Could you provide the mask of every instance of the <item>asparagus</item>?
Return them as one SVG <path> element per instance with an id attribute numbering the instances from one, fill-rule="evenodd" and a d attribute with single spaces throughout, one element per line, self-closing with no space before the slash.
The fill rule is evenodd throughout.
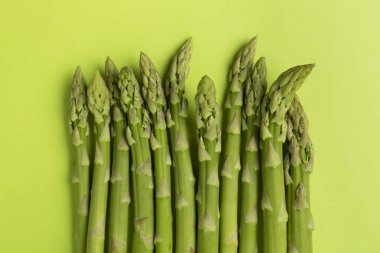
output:
<path id="1" fill-rule="evenodd" d="M 258 202 L 260 170 L 259 148 L 260 114 L 260 107 L 262 99 L 266 92 L 267 87 L 266 74 L 266 66 L 264 58 L 260 58 L 255 65 L 245 84 L 242 117 L 243 143 L 242 149 L 242 163 L 241 186 L 240 230 L 239 245 L 239 253 L 244 253 L 257 252 L 258 232 L 258 215 L 257 204 Z"/>
<path id="2" fill-rule="evenodd" d="M 118 88 L 118 69 L 109 57 L 106 59 L 105 70 L 107 84 L 110 91 L 110 99 L 112 114 L 112 146 L 113 150 L 112 157 L 111 186 L 110 200 L 109 221 L 108 248 L 108 253 L 118 253 L 125 252 L 128 247 L 129 210 L 129 205 L 131 201 L 129 187 L 129 171 L 130 167 L 129 154 L 129 146 L 127 142 L 125 134 L 126 128 L 126 124 L 120 103 L 120 94 Z"/>
<path id="3" fill-rule="evenodd" d="M 155 200 L 156 206 L 155 218 L 156 222 L 154 244 L 155 242 L 155 252 L 160 253 L 171 253 L 173 248 L 173 242 L 171 198 L 171 163 L 165 119 L 166 103 L 165 96 L 160 77 L 154 66 L 146 54 L 141 53 L 140 58 L 140 69 L 142 80 L 142 95 L 152 118 L 152 129 L 150 140 L 151 148 L 153 151 L 154 160 L 155 192 Z"/>
<path id="4" fill-rule="evenodd" d="M 314 225 L 310 211 L 309 184 L 309 176 L 312 171 L 313 161 L 313 150 L 308 131 L 308 121 L 299 99 L 295 97 L 287 114 L 287 125 L 288 123 L 287 139 L 288 155 L 284 161 L 286 174 L 285 181 L 287 184 L 287 206 L 289 214 L 288 231 L 288 252 L 311 253 L 312 251 L 311 233 Z"/>
<path id="5" fill-rule="evenodd" d="M 99 72 L 96 72 L 95 76 L 91 81 L 88 88 L 87 96 L 89 109 L 94 116 L 96 136 L 95 153 L 94 163 L 95 165 L 93 174 L 91 196 L 91 200 L 88 229 L 87 242 L 87 253 L 97 253 L 104 252 L 105 230 L 105 224 L 107 204 L 108 187 L 108 183 L 110 176 L 110 130 L 109 125 L 110 121 L 110 117 L 109 113 L 110 109 L 109 92 L 106 85 Z"/>
<path id="6" fill-rule="evenodd" d="M 169 107 L 166 113 L 167 126 L 169 129 L 170 142 L 172 147 L 171 151 L 173 159 L 175 198 L 175 253 L 184 253 L 195 252 L 195 241 L 196 235 L 195 228 L 196 224 L 195 209 L 194 184 L 195 183 L 188 140 L 187 122 L 188 108 L 188 103 L 185 92 L 185 81 L 188 75 L 189 69 L 188 64 L 191 56 L 192 46 L 192 40 L 188 39 L 173 58 L 169 72 L 166 80 L 165 91 L 167 99 L 169 102 Z"/>
<path id="7" fill-rule="evenodd" d="M 75 209 L 75 227 L 74 248 L 76 253 L 84 253 L 86 250 L 86 243 L 88 220 L 89 198 L 89 167 L 90 163 L 87 148 L 89 131 L 88 122 L 88 109 L 86 99 L 86 84 L 80 68 L 77 66 L 72 82 L 70 104 L 70 114 L 69 118 L 70 128 L 72 135 L 72 141 L 74 148 L 74 163 L 72 175 L 72 182 L 74 187 Z"/>
<path id="8" fill-rule="evenodd" d="M 286 138 L 287 130 L 287 125 L 285 120 L 285 116 L 295 95 L 295 92 L 302 84 L 311 71 L 314 65 L 310 64 L 308 65 L 296 66 L 282 73 L 272 85 L 269 91 L 265 96 L 263 100 L 261 110 L 262 116 L 260 129 L 263 146 L 261 157 L 263 189 L 263 193 L 261 205 L 263 212 L 263 241 L 264 253 L 285 253 L 287 249 L 287 245 L 286 224 L 288 217 L 285 200 L 285 192 L 282 156 L 282 146 Z"/>
<path id="9" fill-rule="evenodd" d="M 149 115 L 144 106 L 140 92 L 140 88 L 132 69 L 128 67 L 123 67 L 120 71 L 118 84 L 120 91 L 120 100 L 123 111 L 127 114 L 128 120 L 128 126 L 126 132 L 126 136 L 132 152 L 132 174 L 133 196 L 134 218 L 134 230 L 132 246 L 132 252 L 140 253 L 149 252 L 153 252 L 154 216 L 154 201 L 153 190 L 154 186 L 153 179 L 149 140 L 151 132 Z"/>
<path id="10" fill-rule="evenodd" d="M 243 90 L 242 85 L 246 79 L 252 67 L 253 56 L 256 48 L 256 36 L 247 43 L 247 45 L 243 47 L 237 55 L 234 63 L 229 73 L 229 80 L 230 86 L 226 95 L 225 107 L 226 125 L 223 147 L 223 154 L 222 158 L 223 168 L 221 172 L 222 179 L 221 186 L 221 211 L 220 234 L 220 247 L 221 253 L 237 252 L 238 238 L 238 203 L 239 173 L 241 168 L 240 161 L 241 125 L 241 111 L 243 99 Z"/>
<path id="11" fill-rule="evenodd" d="M 221 132 L 218 125 L 219 117 L 219 109 L 216 101 L 215 88 L 213 81 L 208 76 L 204 76 L 199 83 L 195 99 L 196 103 L 196 114 L 198 133 L 198 144 L 199 178 L 197 198 L 198 202 L 198 230 L 197 253 L 218 253 L 219 243 L 219 156 L 221 149 Z"/>

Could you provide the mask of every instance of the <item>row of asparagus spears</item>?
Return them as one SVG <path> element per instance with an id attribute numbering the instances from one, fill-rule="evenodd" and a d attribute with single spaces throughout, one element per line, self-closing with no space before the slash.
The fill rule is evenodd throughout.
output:
<path id="1" fill-rule="evenodd" d="M 163 83 L 151 60 L 142 52 L 140 56 L 140 76 L 138 80 L 130 67 L 117 68 L 110 58 L 106 59 L 104 79 L 98 71 L 87 86 L 79 66 L 74 75 L 71 92 L 69 121 L 74 149 L 74 162 L 72 178 L 75 200 L 75 253 L 127 252 L 142 253 L 146 252 L 171 253 L 212 252 L 233 253 L 261 252 L 268 253 L 297 253 L 312 252 L 311 234 L 313 229 L 313 221 L 310 211 L 309 177 L 313 163 L 313 149 L 308 133 L 308 122 L 300 102 L 295 93 L 313 68 L 312 64 L 293 67 L 282 73 L 267 92 L 266 66 L 264 57 L 253 62 L 256 45 L 256 36 L 239 51 L 229 73 L 227 90 L 223 112 L 224 126 L 221 122 L 214 83 L 208 76 L 204 76 L 199 83 L 195 100 L 196 107 L 197 151 L 198 165 L 192 164 L 190 149 L 189 129 L 194 128 L 188 120 L 188 102 L 185 90 L 185 81 L 188 75 L 192 48 L 192 39 L 187 40 L 173 57 L 169 71 Z M 90 149 L 91 138 L 94 138 L 94 150 Z"/>

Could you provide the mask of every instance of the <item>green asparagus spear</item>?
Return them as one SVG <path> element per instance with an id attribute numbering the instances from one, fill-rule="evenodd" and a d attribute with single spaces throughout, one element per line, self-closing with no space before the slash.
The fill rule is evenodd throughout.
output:
<path id="1" fill-rule="evenodd" d="M 155 217 L 156 222 L 154 244 L 155 242 L 155 252 L 160 253 L 172 253 L 173 249 L 172 209 L 171 204 L 171 163 L 165 118 L 166 104 L 165 96 L 160 77 L 154 66 L 146 54 L 141 53 L 140 58 L 140 71 L 143 84 L 141 88 L 143 97 L 152 118 L 152 131 L 150 139 L 151 148 L 153 151 L 154 161 L 155 191 L 155 202 L 156 206 Z"/>
<path id="2" fill-rule="evenodd" d="M 272 85 L 269 91 L 265 96 L 263 100 L 261 109 L 262 115 L 260 131 L 263 144 L 261 156 L 263 191 L 261 206 L 263 211 L 263 241 L 264 253 L 285 253 L 287 250 L 287 238 L 286 223 L 288 219 L 288 214 L 286 209 L 284 180 L 282 156 L 282 146 L 285 141 L 287 132 L 287 125 L 285 120 L 285 116 L 295 95 L 295 92 L 302 84 L 311 71 L 314 65 L 310 64 L 308 65 L 296 66 L 282 73 Z"/>
<path id="3" fill-rule="evenodd" d="M 223 147 L 223 168 L 221 172 L 222 179 L 221 186 L 221 211 L 220 234 L 220 253 L 236 253 L 238 244 L 238 201 L 239 179 L 239 173 L 241 168 L 240 159 L 241 127 L 241 111 L 243 103 L 243 89 L 242 85 L 246 79 L 252 67 L 253 56 L 256 48 L 256 37 L 254 37 L 247 45 L 243 47 L 237 55 L 234 63 L 229 73 L 229 81 L 230 85 L 226 94 L 225 109 L 226 125 Z"/>
<path id="4" fill-rule="evenodd" d="M 127 142 L 125 134 L 126 130 L 126 123 L 124 115 L 121 108 L 120 99 L 120 95 L 118 87 L 118 70 L 117 68 L 110 58 L 107 58 L 105 66 L 106 81 L 110 92 L 110 98 L 112 114 L 112 144 L 113 148 L 112 159 L 111 184 L 109 220 L 108 249 L 108 253 L 119 253 L 126 252 L 128 245 L 129 211 L 129 205 L 131 201 L 130 195 L 129 178 L 130 162 L 129 155 L 129 146 Z"/>
<path id="5" fill-rule="evenodd" d="M 106 85 L 99 72 L 97 72 L 89 85 L 87 94 L 88 102 L 88 106 L 91 112 L 94 116 L 96 133 L 95 156 L 94 162 L 95 166 L 93 174 L 91 196 L 91 200 L 88 229 L 87 242 L 87 253 L 104 253 L 105 231 L 105 225 L 107 204 L 108 184 L 110 177 L 110 130 L 109 125 L 110 121 L 110 117 L 109 113 L 110 109 L 109 92 Z"/>
<path id="6" fill-rule="evenodd" d="M 69 115 L 70 128 L 73 138 L 72 140 L 74 148 L 74 162 L 72 180 L 74 186 L 75 208 L 75 243 L 74 247 L 76 253 L 84 253 L 86 250 L 86 244 L 88 220 L 89 198 L 89 167 L 90 163 L 88 154 L 87 145 L 89 129 L 88 124 L 88 109 L 86 100 L 86 85 L 84 77 L 82 76 L 81 69 L 77 67 L 72 83 L 70 103 L 70 117 Z"/>
<path id="7" fill-rule="evenodd" d="M 309 176 L 312 171 L 313 163 L 313 150 L 308 131 L 308 121 L 301 104 L 296 95 L 286 116 L 288 126 L 287 137 L 288 156 L 285 158 L 284 165 L 286 174 L 285 181 L 287 184 L 287 206 L 289 214 L 288 231 L 288 252 L 295 253 L 312 253 L 312 247 L 311 234 L 314 224 L 310 211 L 309 184 Z"/>
<path id="8" fill-rule="evenodd" d="M 188 64 L 191 56 L 192 46 L 192 40 L 189 38 L 172 59 L 172 63 L 166 80 L 165 91 L 169 107 L 166 113 L 166 119 L 169 132 L 171 147 L 171 151 L 173 159 L 175 198 L 175 253 L 186 253 L 195 252 L 195 242 L 196 234 L 195 230 L 196 222 L 194 187 L 195 182 L 192 165 L 189 147 L 187 126 L 188 104 L 185 92 L 185 83 L 189 70 Z"/>
<path id="9" fill-rule="evenodd" d="M 198 202 L 198 228 L 197 253 L 218 253 L 219 245 L 219 160 L 219 156 L 221 149 L 221 132 L 218 124 L 219 118 L 219 109 L 216 100 L 215 87 L 213 82 L 208 76 L 204 76 L 199 83 L 195 99 L 196 103 L 196 117 L 198 132 L 198 144 L 199 178 L 197 198 Z"/>
<path id="10" fill-rule="evenodd" d="M 134 230 L 132 246 L 132 252 L 141 253 L 153 252 L 154 222 L 154 198 L 153 193 L 154 185 L 152 172 L 152 168 L 149 139 L 151 134 L 150 121 L 149 115 L 144 106 L 140 92 L 140 88 L 132 69 L 128 67 L 123 67 L 120 71 L 118 84 L 120 91 L 120 99 L 122 107 L 128 118 L 128 126 L 126 132 L 126 136 L 132 152 L 132 174 L 133 196 L 134 218 Z"/>
<path id="11" fill-rule="evenodd" d="M 240 222 L 239 253 L 246 253 L 257 252 L 258 232 L 258 211 L 257 207 L 258 203 L 259 179 L 261 177 L 260 173 L 259 143 L 260 122 L 261 116 L 260 106 L 267 89 L 265 58 L 260 58 L 256 63 L 244 86 L 244 96 L 242 116 L 243 144 L 242 149 L 242 162 L 241 185 Z"/>

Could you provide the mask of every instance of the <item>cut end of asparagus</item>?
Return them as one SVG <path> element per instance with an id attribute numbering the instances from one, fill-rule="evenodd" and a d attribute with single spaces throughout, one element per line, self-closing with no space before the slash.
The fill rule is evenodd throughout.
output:
<path id="1" fill-rule="evenodd" d="M 111 105 L 115 104 L 119 97 L 118 82 L 118 73 L 119 73 L 118 69 L 110 57 L 107 57 L 105 64 L 105 73 L 106 81 L 108 88 L 110 92 L 110 101 Z"/>
<path id="2" fill-rule="evenodd" d="M 89 84 L 87 95 L 89 110 L 93 113 L 95 118 L 95 122 L 98 123 L 103 122 L 108 115 L 110 110 L 109 91 L 104 81 L 99 72 L 100 71 L 97 71 L 94 77 Z"/>
<path id="3" fill-rule="evenodd" d="M 166 76 L 166 81 L 165 92 L 171 104 L 175 104 L 181 102 L 185 95 L 185 81 L 188 75 L 189 71 L 189 62 L 191 58 L 192 48 L 192 38 L 189 38 L 182 46 L 179 50 L 175 55 L 172 60 L 171 66 L 167 78 Z"/>
<path id="4" fill-rule="evenodd" d="M 87 123 L 88 109 L 86 99 L 86 83 L 81 71 L 79 65 L 76 69 L 73 79 L 72 84 L 70 98 L 70 112 L 69 119 L 72 131 L 76 126 L 86 127 Z"/>
<path id="5" fill-rule="evenodd" d="M 131 105 L 135 108 L 141 108 L 143 103 L 142 101 L 142 97 L 141 97 L 139 84 L 134 74 L 132 69 L 126 66 L 121 69 L 118 78 L 119 76 L 118 86 L 120 90 L 120 101 L 124 112 L 128 112 L 128 111 Z"/>
<path id="6" fill-rule="evenodd" d="M 140 55 L 140 68 L 141 76 L 143 84 L 141 90 L 142 95 L 144 99 L 148 106 L 149 111 L 154 114 L 157 112 L 157 107 L 162 107 L 163 111 L 165 111 L 166 103 L 165 95 L 163 90 L 160 76 L 153 64 L 149 58 L 145 53 L 141 52 Z"/>

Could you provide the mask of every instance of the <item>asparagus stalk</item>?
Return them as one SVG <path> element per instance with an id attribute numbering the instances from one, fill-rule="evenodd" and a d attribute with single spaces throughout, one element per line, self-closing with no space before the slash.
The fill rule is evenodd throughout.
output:
<path id="1" fill-rule="evenodd" d="M 198 202 L 198 230 L 197 253 L 218 253 L 219 245 L 219 156 L 221 149 L 221 132 L 218 124 L 219 118 L 219 109 L 216 101 L 215 88 L 213 81 L 208 76 L 204 76 L 199 83 L 195 99 L 196 105 L 196 114 L 198 133 L 198 142 L 199 178 L 197 198 Z"/>
<path id="2" fill-rule="evenodd" d="M 118 69 L 109 57 L 106 59 L 105 70 L 107 84 L 110 91 L 110 99 L 112 114 L 112 150 L 113 148 L 112 158 L 111 185 L 109 219 L 108 250 L 109 253 L 119 253 L 126 252 L 128 245 L 129 211 L 129 205 L 131 201 L 129 186 L 129 171 L 130 167 L 129 152 L 129 146 L 127 142 L 125 134 L 126 130 L 126 124 L 120 103 L 120 95 L 118 87 Z"/>
<path id="3" fill-rule="evenodd" d="M 120 91 L 120 99 L 122 107 L 128 118 L 128 126 L 126 132 L 126 136 L 132 152 L 132 174 L 133 196 L 134 218 L 134 230 L 132 248 L 132 252 L 140 253 L 153 252 L 154 216 L 154 201 L 153 190 L 154 186 L 153 179 L 149 140 L 151 133 L 149 115 L 144 106 L 140 92 L 140 88 L 132 69 L 128 67 L 123 67 L 120 71 L 118 84 Z"/>
<path id="4" fill-rule="evenodd" d="M 93 174 L 91 196 L 91 200 L 89 220 L 87 240 L 87 253 L 99 253 L 104 252 L 105 232 L 105 224 L 107 204 L 108 187 L 108 183 L 110 176 L 110 130 L 109 125 L 110 121 L 110 117 L 109 113 L 110 109 L 109 92 L 106 85 L 99 72 L 97 72 L 89 85 L 87 95 L 89 109 L 94 116 L 96 136 L 95 153 L 94 163 L 95 165 Z"/>
<path id="5" fill-rule="evenodd" d="M 260 166 L 259 149 L 260 115 L 260 106 L 267 89 L 265 58 L 260 58 L 255 65 L 245 84 L 242 117 L 243 143 L 242 149 L 242 163 L 241 186 L 240 230 L 239 245 L 239 253 L 249 253 L 258 251 L 257 245 L 258 239 L 258 212 L 257 207 L 259 190 Z"/>
<path id="6" fill-rule="evenodd" d="M 184 253 L 195 252 L 195 242 L 196 234 L 195 230 L 196 222 L 194 188 L 195 179 L 194 178 L 188 139 L 187 121 L 188 109 L 188 103 L 185 92 L 185 83 L 189 70 L 188 64 L 191 56 L 192 46 L 192 40 L 188 39 L 173 58 L 169 72 L 166 80 L 165 91 L 167 99 L 169 102 L 169 107 L 166 113 L 166 119 L 170 137 L 171 151 L 173 159 L 175 199 L 175 253 Z"/>
<path id="7" fill-rule="evenodd" d="M 71 89 L 70 108 L 70 114 L 69 118 L 70 128 L 72 135 L 72 141 L 74 148 L 74 163 L 72 177 L 72 182 L 74 187 L 75 209 L 75 227 L 74 248 L 76 253 L 84 253 L 86 250 L 86 244 L 88 220 L 89 198 L 89 166 L 90 164 L 87 147 L 87 141 L 89 133 L 88 120 L 88 111 L 86 95 L 86 84 L 80 68 L 78 66 L 74 75 Z"/>
<path id="8" fill-rule="evenodd" d="M 140 69 L 142 81 L 142 95 L 152 118 L 152 129 L 150 140 L 151 148 L 153 151 L 154 160 L 155 192 L 155 201 L 156 207 L 155 218 L 156 222 L 154 244 L 155 242 L 155 252 L 160 253 L 171 253 L 173 249 L 172 209 L 171 204 L 171 163 L 165 118 L 166 105 L 166 101 L 160 77 L 154 66 L 146 54 L 141 53 L 140 58 Z"/>
<path id="9" fill-rule="evenodd" d="M 287 136 L 287 143 L 289 154 L 286 161 L 286 171 L 290 170 L 290 174 L 286 174 L 290 180 L 287 180 L 287 197 L 289 215 L 288 230 L 288 252 L 311 253 L 312 251 L 311 233 L 314 225 L 310 211 L 309 184 L 309 176 L 312 171 L 313 161 L 313 150 L 308 131 L 308 121 L 299 99 L 295 97 L 287 114 L 288 129 Z"/>
<path id="10" fill-rule="evenodd" d="M 296 66 L 282 73 L 272 85 L 268 93 L 264 97 L 261 110 L 262 114 L 261 125 L 261 138 L 263 142 L 263 147 L 261 156 L 263 189 L 263 193 L 261 205 L 263 212 L 263 241 L 264 253 L 285 253 L 287 250 L 287 237 L 286 224 L 288 217 L 285 200 L 285 190 L 282 157 L 282 146 L 285 141 L 287 132 L 287 125 L 285 121 L 285 116 L 295 95 L 295 92 L 302 84 L 311 71 L 314 65 L 310 64 L 308 65 Z"/>
<path id="11" fill-rule="evenodd" d="M 240 159 L 241 129 L 241 110 L 243 103 L 243 89 L 242 85 L 246 79 L 252 67 L 253 56 L 256 48 L 256 36 L 247 43 L 247 45 L 243 47 L 237 55 L 234 63 L 229 73 L 229 80 L 230 86 L 226 95 L 225 109 L 226 125 L 223 147 L 223 154 L 222 158 L 223 168 L 221 172 L 222 179 L 221 186 L 221 210 L 220 233 L 220 249 L 221 253 L 230 253 L 237 252 L 238 240 L 238 201 L 239 179 L 239 173 L 241 168 Z"/>

